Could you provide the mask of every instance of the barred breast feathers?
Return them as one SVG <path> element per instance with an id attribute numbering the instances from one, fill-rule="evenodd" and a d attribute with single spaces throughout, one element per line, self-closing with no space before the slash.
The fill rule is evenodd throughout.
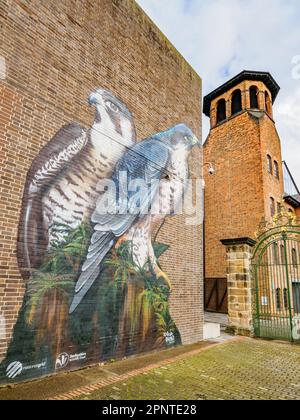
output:
<path id="1" fill-rule="evenodd" d="M 29 188 L 29 194 L 32 195 L 36 194 L 39 190 L 40 187 L 44 185 L 45 181 L 50 179 L 57 174 L 62 170 L 62 166 L 69 162 L 85 147 L 87 143 L 89 138 L 86 132 L 83 129 L 81 137 L 76 138 L 73 142 L 60 152 L 58 154 L 54 155 L 39 169 L 35 173 Z"/>

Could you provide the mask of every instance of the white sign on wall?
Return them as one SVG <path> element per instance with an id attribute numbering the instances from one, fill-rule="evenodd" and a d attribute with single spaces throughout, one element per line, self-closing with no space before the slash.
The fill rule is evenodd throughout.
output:
<path id="1" fill-rule="evenodd" d="M 293 339 L 297 341 L 300 340 L 300 317 L 294 317 L 293 320 Z"/>
<path id="2" fill-rule="evenodd" d="M 5 317 L 1 315 L 0 316 L 0 340 L 4 340 L 6 337 L 6 324 Z"/>
<path id="3" fill-rule="evenodd" d="M 6 78 L 6 62 L 4 57 L 0 56 L 0 80 L 5 80 Z"/>

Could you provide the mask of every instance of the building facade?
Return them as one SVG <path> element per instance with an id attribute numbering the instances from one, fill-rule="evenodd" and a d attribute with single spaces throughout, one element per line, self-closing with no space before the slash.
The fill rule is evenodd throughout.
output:
<path id="1" fill-rule="evenodd" d="M 17 0 L 13 1 L 3 0 L 0 7 L 1 14 L 0 55 L 7 69 L 0 83 L 1 210 L 0 221 L 0 339 L 1 383 L 10 383 L 147 351 L 200 341 L 203 335 L 202 240 L 202 221 L 189 225 L 184 214 L 165 218 L 147 228 L 152 237 L 144 249 L 153 264 L 137 268 L 140 256 L 132 252 L 133 237 L 118 238 L 122 231 L 111 223 L 109 232 L 100 235 L 91 220 L 102 223 L 94 212 L 98 197 L 96 184 L 97 178 L 111 178 L 116 162 L 137 142 L 163 132 L 159 138 L 187 147 L 181 157 L 183 169 L 188 168 L 190 179 L 201 179 L 201 147 L 194 145 L 195 136 L 201 137 L 201 79 L 133 0 L 72 1 L 68 0 L 50 2 Z M 169 170 L 165 183 L 172 181 L 172 169 L 156 153 L 142 156 L 140 167 L 147 168 L 151 159 L 157 159 L 158 171 Z M 146 226 L 134 225 L 141 241 Z M 115 238 L 112 243 L 106 239 L 113 230 Z M 107 252 L 104 263 L 101 254 L 104 244 Z M 93 271 L 101 262 L 102 272 Z"/>
<path id="2" fill-rule="evenodd" d="M 251 285 L 251 249 L 255 243 L 257 230 L 262 220 L 270 221 L 284 209 L 295 215 L 299 210 L 299 192 L 286 164 L 282 162 L 281 142 L 275 124 L 272 107 L 280 88 L 271 75 L 264 72 L 244 71 L 208 95 L 204 99 L 204 113 L 211 119 L 211 129 L 204 146 L 205 210 L 205 309 L 211 311 L 229 313 L 232 323 L 241 324 L 247 330 L 251 329 L 252 316 Z"/>

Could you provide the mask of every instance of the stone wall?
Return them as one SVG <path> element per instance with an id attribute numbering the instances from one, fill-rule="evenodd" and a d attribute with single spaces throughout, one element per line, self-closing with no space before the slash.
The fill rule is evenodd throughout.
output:
<path id="1" fill-rule="evenodd" d="M 223 240 L 222 243 L 226 250 L 227 268 L 228 292 L 228 307 L 229 325 L 228 330 L 236 334 L 249 336 L 253 335 L 252 290 L 252 278 L 251 267 L 252 249 L 256 242 L 247 238 L 238 238 L 240 239 Z"/>

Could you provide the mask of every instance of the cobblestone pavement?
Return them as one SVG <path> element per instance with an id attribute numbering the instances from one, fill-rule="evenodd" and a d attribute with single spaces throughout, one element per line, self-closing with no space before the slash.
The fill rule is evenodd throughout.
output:
<path id="1" fill-rule="evenodd" d="M 238 339 L 224 334 L 216 340 L 204 341 L 189 345 L 172 348 L 160 351 L 156 351 L 130 357 L 124 360 L 120 360 L 115 362 L 95 365 L 84 369 L 60 373 L 28 382 L 17 384 L 12 386 L 0 387 L 0 400 L 28 400 L 71 399 L 75 396 L 79 396 L 115 383 L 126 380 L 141 373 L 175 362 L 190 355 L 198 354 L 199 352 L 204 351 L 209 347 L 216 346 L 229 340 Z"/>
<path id="2" fill-rule="evenodd" d="M 196 355 L 187 357 L 174 363 L 157 368 L 126 380 L 118 382 L 86 395 L 78 396 L 77 399 L 116 400 L 120 399 L 129 400 L 149 399 L 182 400 L 188 399 L 197 400 L 217 400 L 221 399 L 230 400 L 300 400 L 300 346 L 289 344 L 248 339 L 230 342 L 206 350 Z"/>

